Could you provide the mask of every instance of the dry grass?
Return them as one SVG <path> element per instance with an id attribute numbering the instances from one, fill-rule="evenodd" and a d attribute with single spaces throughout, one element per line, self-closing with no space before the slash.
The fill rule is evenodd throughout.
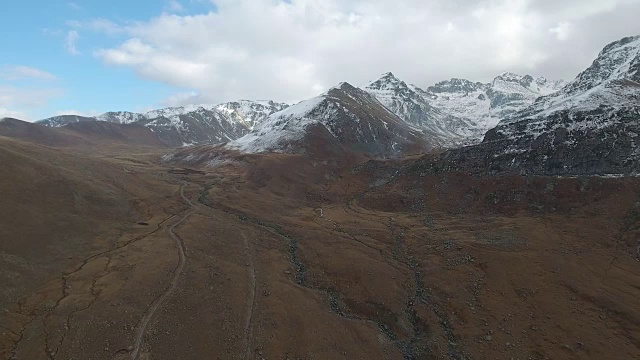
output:
<path id="1" fill-rule="evenodd" d="M 335 161 L 291 155 L 239 156 L 213 167 L 172 164 L 158 164 L 160 152 L 109 147 L 83 156 L 57 150 L 36 148 L 13 142 L 2 144 L 2 163 L 11 164 L 11 176 L 2 176 L 3 219 L 11 216 L 16 225 L 3 232 L 3 275 L 13 272 L 33 283 L 16 291 L 3 305 L 5 332 L 0 341 L 1 354 L 36 360 L 52 352 L 59 358 L 128 358 L 137 324 L 151 302 L 163 293 L 178 262 L 177 249 L 165 230 L 187 210 L 177 192 L 178 184 L 187 180 L 186 196 L 199 203 L 197 212 L 174 230 L 186 244 L 187 263 L 176 288 L 150 323 L 143 347 L 143 356 L 160 359 L 223 358 L 307 359 L 572 358 L 637 358 L 640 353 L 640 311 L 636 305 L 640 292 L 640 273 L 635 259 L 638 181 L 634 179 L 475 178 L 462 174 L 423 176 L 401 171 L 410 159 L 387 162 L 385 170 L 366 165 L 353 170 L 359 158 Z M 23 271 L 17 264 L 33 264 L 34 273 Z"/>

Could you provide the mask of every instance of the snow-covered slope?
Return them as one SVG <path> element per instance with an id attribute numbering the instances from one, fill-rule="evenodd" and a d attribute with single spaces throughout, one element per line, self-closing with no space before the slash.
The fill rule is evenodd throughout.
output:
<path id="1" fill-rule="evenodd" d="M 252 129 L 258 124 L 264 121 L 271 114 L 281 111 L 287 107 L 287 104 L 270 101 L 259 101 L 239 100 L 241 101 L 224 103 L 216 106 L 215 109 L 226 114 L 240 123 L 244 123 L 247 128 Z"/>
<path id="2" fill-rule="evenodd" d="M 71 123 L 86 121 L 96 121 L 96 117 L 88 117 L 77 115 L 60 115 L 35 122 L 48 127 L 61 127 Z"/>
<path id="3" fill-rule="evenodd" d="M 452 152 L 449 156 L 452 161 L 463 159 L 490 159 L 480 167 L 488 167 L 496 171 L 515 171 L 523 173 L 564 174 L 640 174 L 640 124 L 640 35 L 622 39 L 605 46 L 591 66 L 580 74 L 560 91 L 540 98 L 532 105 L 500 122 L 497 127 L 488 132 L 482 145 Z"/>
<path id="4" fill-rule="evenodd" d="M 459 118 L 432 106 L 429 102 L 429 95 L 423 90 L 414 85 L 410 85 L 398 79 L 391 73 L 387 73 L 362 88 L 377 98 L 381 103 L 411 126 L 421 131 L 441 147 L 454 147 L 471 139 L 480 139 L 484 129 L 479 129 L 476 123 L 467 119 Z"/>
<path id="5" fill-rule="evenodd" d="M 226 147 L 250 153 L 269 152 L 306 152 L 330 148 L 342 147 L 372 155 L 398 155 L 408 151 L 430 148 L 434 146 L 423 139 L 422 133 L 408 126 L 402 119 L 392 113 L 370 94 L 347 83 L 342 83 L 319 96 L 299 103 L 270 116 L 247 135 L 229 143 Z"/>
<path id="6" fill-rule="evenodd" d="M 562 111 L 591 111 L 601 108 L 620 109 L 638 106 L 640 75 L 640 36 L 625 38 L 607 45 L 599 54 L 591 66 L 581 73 L 560 91 L 551 95 L 540 98 L 532 106 L 517 114 L 505 120 L 503 125 L 519 121 L 524 118 L 541 117 L 549 116 Z"/>
<path id="7" fill-rule="evenodd" d="M 485 84 L 461 79 L 453 79 L 440 82 L 427 89 L 427 96 L 432 106 L 446 113 L 462 119 L 467 119 L 475 123 L 482 133 L 496 126 L 498 122 L 512 114 L 525 108 L 533 103 L 538 97 L 554 93 L 562 88 L 566 83 L 562 81 L 551 81 L 544 78 L 534 78 L 528 75 L 522 76 L 507 72 L 498 76 L 490 83 Z"/>
<path id="8" fill-rule="evenodd" d="M 102 121 L 123 124 L 128 124 L 133 123 L 147 119 L 145 114 L 136 113 L 123 111 L 119 111 L 117 112 L 108 112 L 101 115 L 94 117 L 98 121 Z"/>
<path id="9" fill-rule="evenodd" d="M 258 123 L 264 120 L 269 115 L 285 108 L 289 105 L 268 101 L 243 101 L 212 105 L 191 105 L 183 107 L 173 107 L 154 110 L 144 113 L 136 113 L 123 111 L 106 113 L 95 117 L 84 117 L 72 115 L 63 115 L 39 121 L 40 124 L 51 127 L 59 127 L 82 121 L 102 121 L 121 124 L 135 124 L 144 125 L 154 132 L 166 143 L 172 145 L 178 145 L 208 143 L 218 143 L 236 139 L 246 134 Z"/>
<path id="10" fill-rule="evenodd" d="M 241 138 L 231 142 L 227 146 L 230 148 L 239 150 L 250 153 L 256 153 L 268 151 L 287 150 L 284 148 L 301 140 L 305 135 L 306 126 L 317 123 L 313 116 L 313 110 L 325 99 L 321 96 L 298 103 L 274 114 L 261 123 L 251 132 Z"/>

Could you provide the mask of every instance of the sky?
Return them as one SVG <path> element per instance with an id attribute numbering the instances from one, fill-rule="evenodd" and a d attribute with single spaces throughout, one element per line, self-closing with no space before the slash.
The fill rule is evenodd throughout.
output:
<path id="1" fill-rule="evenodd" d="M 241 99 L 272 100 L 293 103 L 316 95 L 342 81 L 362 86 L 389 71 L 407 82 L 425 88 L 439 81 L 456 77 L 486 83 L 504 71 L 569 81 L 589 65 L 605 45 L 626 36 L 640 34 L 640 0 L 134 0 L 75 0 L 22 0 L 6 2 L 0 15 L 0 115 L 33 121 L 61 114 L 95 115 L 109 111 L 123 110 L 141 112 L 156 108 L 204 103 L 213 104 Z"/>

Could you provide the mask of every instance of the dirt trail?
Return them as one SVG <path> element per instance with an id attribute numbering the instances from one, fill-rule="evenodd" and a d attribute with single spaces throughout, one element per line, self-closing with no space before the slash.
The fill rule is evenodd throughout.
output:
<path id="1" fill-rule="evenodd" d="M 255 306 L 256 278 L 253 256 L 247 236 L 243 233 L 242 235 L 244 240 L 245 249 L 247 253 L 248 263 L 248 270 L 250 281 L 250 288 L 247 301 L 247 310 L 245 329 L 245 341 L 246 345 L 245 350 L 245 359 L 251 359 L 252 351 L 251 349 L 252 345 L 252 328 L 253 314 Z"/>
<path id="2" fill-rule="evenodd" d="M 175 289 L 177 286 L 179 278 L 185 266 L 186 260 L 185 251 L 185 247 L 182 239 L 174 233 L 174 229 L 181 224 L 188 218 L 197 211 L 197 207 L 184 195 L 184 188 L 186 184 L 182 184 L 180 188 L 180 195 L 182 198 L 191 208 L 181 219 L 169 227 L 168 230 L 169 235 L 174 239 L 178 248 L 179 258 L 179 263 L 175 270 L 171 280 L 170 285 L 167 289 L 152 305 L 142 319 L 137 329 L 135 343 L 133 350 L 131 352 L 131 358 L 135 360 L 138 358 L 145 334 L 149 323 L 158 309 L 162 304 Z"/>

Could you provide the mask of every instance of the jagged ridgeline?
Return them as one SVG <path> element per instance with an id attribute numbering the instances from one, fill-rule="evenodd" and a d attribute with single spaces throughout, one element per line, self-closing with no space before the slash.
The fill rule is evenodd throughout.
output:
<path id="1" fill-rule="evenodd" d="M 214 105 L 191 106 L 156 110 L 145 113 L 111 112 L 96 117 L 60 116 L 44 120 L 40 124 L 52 127 L 62 127 L 74 123 L 97 121 L 144 126 L 153 132 L 165 144 L 171 146 L 227 143 L 226 149 L 250 153 L 269 152 L 320 152 L 321 148 L 332 154 L 342 151 L 354 151 L 373 156 L 400 156 L 440 149 L 454 149 L 441 156 L 446 165 L 438 165 L 439 169 L 470 169 L 476 172 L 495 173 L 512 172 L 526 174 L 634 174 L 639 171 L 637 146 L 639 99 L 640 37 L 634 36 L 611 43 L 602 50 L 591 66 L 569 82 L 504 72 L 488 83 L 474 82 L 463 79 L 446 80 L 424 89 L 399 79 L 389 72 L 359 88 L 343 83 L 316 97 L 291 106 L 271 101 L 243 101 Z"/>
<path id="2" fill-rule="evenodd" d="M 100 121 L 121 124 L 133 124 L 145 126 L 153 131 L 167 145 L 174 146 L 215 143 L 219 143 L 236 139 L 248 133 L 259 123 L 271 114 L 282 110 L 289 105 L 270 101 L 254 101 L 242 100 L 235 102 L 230 102 L 217 105 L 194 105 L 182 107 L 174 107 L 155 110 L 144 113 L 135 113 L 123 111 L 105 113 L 96 117 L 84 117 L 73 115 L 66 115 L 58 116 L 39 121 L 38 123 L 50 127 L 62 127 L 73 123 L 91 121 Z"/>
<path id="3" fill-rule="evenodd" d="M 351 111 L 362 112 L 370 111 L 363 104 L 383 106 L 387 111 L 376 110 L 385 115 L 380 118 L 391 116 L 398 117 L 406 131 L 416 132 L 422 142 L 428 144 L 421 149 L 426 150 L 434 148 L 452 148 L 480 142 L 486 131 L 494 126 L 500 118 L 530 105 L 538 96 L 556 91 L 563 82 L 506 73 L 497 77 L 490 83 L 473 83 L 467 80 L 452 79 L 424 89 L 399 79 L 390 72 L 359 88 L 371 96 L 364 104 L 354 103 L 350 104 Z M 238 139 L 248 134 L 271 116 L 287 108 L 288 104 L 271 101 L 256 101 L 242 100 L 216 105 L 194 105 L 153 110 L 146 113 L 137 113 L 122 111 L 110 112 L 94 117 L 86 117 L 74 115 L 62 115 L 43 120 L 37 123 L 51 127 L 63 127 L 71 123 L 98 121 L 122 124 L 135 124 L 144 126 L 153 131 L 166 145 L 171 146 L 224 143 Z M 381 151 L 387 145 L 381 144 L 379 149 L 371 150 L 373 146 L 361 146 L 367 154 L 399 153 L 395 151 Z M 276 117 L 288 117 L 286 113 Z M 261 129 L 260 133 L 265 133 L 265 129 Z M 272 147 L 268 151 L 278 150 Z M 277 134 L 270 134 L 272 139 Z"/>
<path id="4" fill-rule="evenodd" d="M 627 175 L 640 173 L 640 150 L 637 141 L 640 130 L 640 36 L 625 38 L 607 45 L 600 53 L 591 66 L 556 93 L 539 98 L 530 106 L 507 117 L 487 133 L 482 144 L 449 152 L 443 156 L 449 168 L 470 169 L 479 172 L 498 173 L 511 172 L 525 174 L 563 175 L 600 174 L 622 174 Z"/>

